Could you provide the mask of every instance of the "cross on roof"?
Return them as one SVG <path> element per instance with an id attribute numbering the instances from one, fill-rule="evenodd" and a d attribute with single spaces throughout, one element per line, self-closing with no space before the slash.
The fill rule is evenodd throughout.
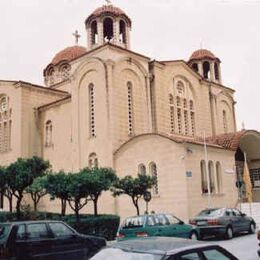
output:
<path id="1" fill-rule="evenodd" d="M 74 30 L 76 31 L 72 34 L 75 38 L 75 42 L 77 46 L 78 45 L 79 39 L 81 36 L 78 32 L 78 30 Z"/>
<path id="2" fill-rule="evenodd" d="M 111 0 L 105 0 L 107 4 L 108 5 L 112 4 Z"/>

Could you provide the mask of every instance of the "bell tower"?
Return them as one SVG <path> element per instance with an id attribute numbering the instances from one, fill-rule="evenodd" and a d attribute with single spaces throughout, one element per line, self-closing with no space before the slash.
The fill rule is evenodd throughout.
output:
<path id="1" fill-rule="evenodd" d="M 86 29 L 87 33 L 87 42 L 88 50 L 91 50 L 108 42 L 130 50 L 130 41 L 131 19 L 119 8 L 114 6 L 107 0 L 107 4 L 102 6 L 98 8 L 91 14 L 87 18 L 85 22 Z"/>

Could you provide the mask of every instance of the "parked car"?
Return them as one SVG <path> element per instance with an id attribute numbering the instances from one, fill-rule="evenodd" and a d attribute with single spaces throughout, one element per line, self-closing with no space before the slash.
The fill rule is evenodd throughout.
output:
<path id="1" fill-rule="evenodd" d="M 228 239 L 232 239 L 234 234 L 246 231 L 246 232 L 251 233 L 255 233 L 256 224 L 253 218 L 246 216 L 246 214 L 242 213 L 238 210 L 234 208 L 210 208 L 201 211 L 195 218 L 190 220 L 190 224 L 196 225 L 200 232 L 200 237 L 202 238 L 208 235 L 223 236 Z"/>
<path id="2" fill-rule="evenodd" d="M 199 239 L 199 234 L 197 230 L 191 225 L 186 224 L 181 220 L 175 216 L 168 214 L 154 214 L 148 215 L 149 214 L 145 215 L 135 216 L 127 218 L 119 228 L 117 235 L 117 240 L 122 240 L 139 237 L 158 236 L 163 236 L 178 237 L 195 239 Z"/>
<path id="3" fill-rule="evenodd" d="M 93 257 L 92 256 L 91 260 L 157 260 L 186 260 L 190 259 L 195 260 L 213 260 L 211 259 L 220 260 L 238 260 L 238 258 L 233 255 L 223 248 L 217 245 L 211 245 L 203 243 L 198 241 L 194 241 L 186 239 L 165 237 L 151 237 L 147 238 L 138 238 L 130 240 L 124 241 L 120 241 L 110 246 L 103 249 Z"/>
<path id="4" fill-rule="evenodd" d="M 22 222 L 0 223 L 0 259 L 37 259 L 49 259 L 54 260 L 63 259 L 61 260 L 70 259 L 75 257 L 79 260 L 87 259 L 95 254 L 100 249 L 106 245 L 105 239 L 97 237 L 80 234 L 63 222 L 59 221 L 26 221 Z"/>

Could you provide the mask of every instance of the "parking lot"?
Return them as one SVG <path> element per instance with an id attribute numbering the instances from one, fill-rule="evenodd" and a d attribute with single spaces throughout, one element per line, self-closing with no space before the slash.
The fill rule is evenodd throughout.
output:
<path id="1" fill-rule="evenodd" d="M 225 248 L 232 253 L 237 257 L 242 260 L 255 260 L 260 259 L 257 255 L 258 243 L 256 238 L 256 234 L 251 235 L 246 234 L 244 235 L 237 236 L 230 240 L 225 240 L 209 239 L 202 241 L 208 243 L 212 243 L 220 245 Z"/>

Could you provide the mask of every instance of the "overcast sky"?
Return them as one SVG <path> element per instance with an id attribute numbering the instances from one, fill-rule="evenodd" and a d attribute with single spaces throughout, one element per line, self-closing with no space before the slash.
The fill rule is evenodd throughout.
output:
<path id="1" fill-rule="evenodd" d="M 158 60 L 164 60 L 181 59 L 188 60 L 193 51 L 200 48 L 201 44 L 205 48 L 210 50 L 222 60 L 221 67 L 223 84 L 236 90 L 235 98 L 236 102 L 237 128 L 241 129 L 241 122 L 244 121 L 246 129 L 253 129 L 260 130 L 260 118 L 259 113 L 260 99 L 260 0 L 112 0 L 113 4 L 123 9 L 132 20 L 131 45 L 132 50 Z M 86 47 L 87 40 L 84 24 L 86 17 L 98 7 L 104 4 L 105 0 L 0 0 L 0 79 L 28 81 L 37 84 L 43 84 L 42 71 L 50 62 L 56 53 L 66 47 L 74 45 L 74 40 L 72 33 L 77 29 L 81 33 L 80 44 Z"/>

